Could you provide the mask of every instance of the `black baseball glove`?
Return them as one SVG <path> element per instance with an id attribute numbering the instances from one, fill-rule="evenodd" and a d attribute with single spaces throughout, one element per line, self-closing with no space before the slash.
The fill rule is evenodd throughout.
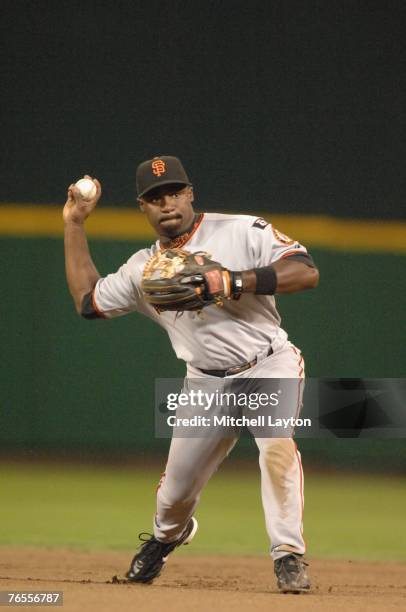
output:
<path id="1" fill-rule="evenodd" d="M 144 269 L 141 286 L 144 294 L 145 300 L 152 305 L 159 311 L 198 311 L 211 304 L 222 305 L 224 300 L 232 297 L 232 290 L 231 273 L 219 263 L 210 259 L 208 254 L 204 252 L 191 253 L 180 249 L 168 249 L 154 254 L 146 264 Z"/>

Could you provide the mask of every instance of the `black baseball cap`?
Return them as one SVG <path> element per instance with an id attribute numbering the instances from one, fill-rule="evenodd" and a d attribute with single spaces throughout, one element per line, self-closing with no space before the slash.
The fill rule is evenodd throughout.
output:
<path id="1" fill-rule="evenodd" d="M 171 156 L 157 156 L 150 160 L 144 161 L 137 167 L 136 174 L 136 184 L 138 197 L 142 197 L 148 192 L 156 188 L 164 185 L 175 184 L 192 185 L 185 171 L 181 162 L 178 158 Z"/>

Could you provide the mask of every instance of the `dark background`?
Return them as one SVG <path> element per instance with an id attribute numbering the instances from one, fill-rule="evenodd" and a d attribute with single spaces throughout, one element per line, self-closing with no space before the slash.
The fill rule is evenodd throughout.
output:
<path id="1" fill-rule="evenodd" d="M 175 154 L 183 160 L 194 183 L 201 208 L 330 214 L 340 216 L 401 218 L 404 214 L 404 131 L 405 3 L 401 1 L 289 0 L 277 1 L 255 0 L 83 1 L 79 2 L 2 0 L 1 44 L 3 117 L 1 139 L 1 171 L 0 202 L 58 203 L 64 200 L 67 184 L 87 172 L 100 178 L 104 187 L 104 204 L 133 204 L 135 164 L 154 155 Z"/>
<path id="2" fill-rule="evenodd" d="M 200 209 L 320 214 L 354 217 L 397 218 L 404 216 L 404 131 L 405 2 L 221 0 L 105 1 L 82 2 L 1 0 L 0 45 L 2 108 L 0 202 L 58 205 L 61 209 L 68 185 L 86 172 L 101 179 L 104 191 L 102 205 L 135 205 L 135 165 L 159 153 L 181 156 L 194 183 Z M 135 453 L 165 450 L 168 442 L 153 438 L 153 393 L 155 377 L 182 377 L 185 365 L 176 360 L 163 330 L 148 320 L 135 317 L 89 323 L 77 317 L 65 284 L 62 237 L 13 235 L 0 236 L 1 260 L 8 263 L 2 282 L 0 341 L 4 353 L 0 379 L 0 452 Z M 400 331 L 404 317 L 404 257 L 401 253 L 347 252 L 309 246 L 322 275 L 318 291 L 278 297 L 278 307 L 291 340 L 305 352 L 307 377 L 404 377 L 405 345 Z M 405 470 L 405 441 L 302 441 L 306 457 L 319 466 L 332 463 L 369 469 Z M 112 271 L 148 241 L 91 240 L 91 252 L 102 275 Z M 242 443 L 235 452 L 248 452 Z"/>

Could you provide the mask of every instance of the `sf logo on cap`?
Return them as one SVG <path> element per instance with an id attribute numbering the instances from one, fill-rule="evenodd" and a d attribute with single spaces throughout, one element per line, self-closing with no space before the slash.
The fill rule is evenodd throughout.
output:
<path id="1" fill-rule="evenodd" d="M 160 159 L 154 159 L 151 165 L 153 174 L 159 177 L 160 176 L 166 172 L 166 165 L 164 161 Z"/>

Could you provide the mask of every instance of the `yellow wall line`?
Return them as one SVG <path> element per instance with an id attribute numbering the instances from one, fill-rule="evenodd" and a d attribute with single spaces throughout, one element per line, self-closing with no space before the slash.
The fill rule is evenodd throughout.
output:
<path id="1" fill-rule="evenodd" d="M 300 241 L 306 246 L 348 251 L 406 253 L 406 222 L 391 220 L 368 220 L 346 219 L 314 215 L 278 215 L 262 215 L 282 232 Z M 60 207 L 53 206 L 19 205 L 2 204 L 0 208 L 0 236 L 29 237 L 61 237 L 63 233 L 63 225 Z M 115 240 L 154 240 L 155 236 L 144 215 L 138 211 L 128 208 L 101 208 L 96 210 L 86 223 L 88 237 Z"/>

